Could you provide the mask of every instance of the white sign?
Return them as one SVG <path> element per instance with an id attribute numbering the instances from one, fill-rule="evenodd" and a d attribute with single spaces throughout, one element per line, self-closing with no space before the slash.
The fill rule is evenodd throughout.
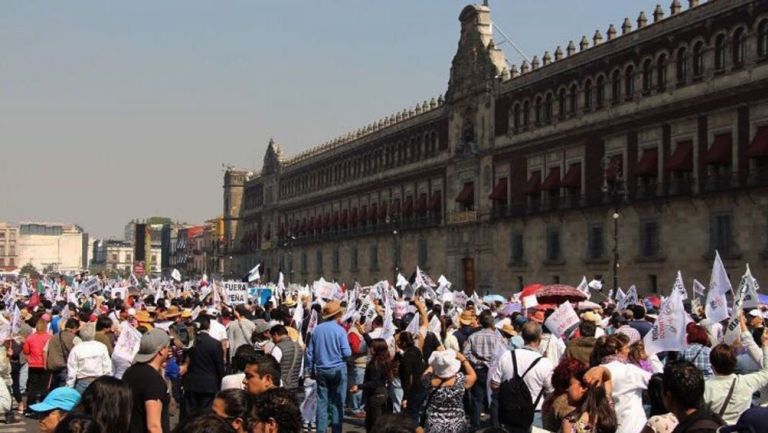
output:
<path id="1" fill-rule="evenodd" d="M 539 305 L 536 295 L 531 295 L 524 297 L 522 300 L 523 305 L 526 309 L 535 307 Z"/>
<path id="2" fill-rule="evenodd" d="M 336 284 L 331 282 L 326 281 L 322 279 L 313 283 L 313 291 L 316 298 L 323 299 L 333 299 L 336 292 Z"/>
<path id="3" fill-rule="evenodd" d="M 97 277 L 93 277 L 80 285 L 80 290 L 84 295 L 89 296 L 99 290 L 99 281 Z"/>
<path id="4" fill-rule="evenodd" d="M 224 294 L 226 298 L 226 303 L 230 305 L 243 304 L 247 303 L 248 299 L 248 288 L 246 283 L 240 282 L 223 282 L 221 284 L 224 290 Z"/>
<path id="5" fill-rule="evenodd" d="M 581 321 L 569 301 L 567 301 L 560 305 L 547 319 L 544 323 L 554 336 L 560 337 L 570 328 Z"/>
<path id="6" fill-rule="evenodd" d="M 136 330 L 127 322 L 123 322 L 120 327 L 120 334 L 115 344 L 112 356 L 113 359 L 123 360 L 125 361 L 132 362 L 134 357 L 138 353 L 141 339 L 141 333 Z"/>
<path id="7" fill-rule="evenodd" d="M 464 308 L 466 305 L 469 298 L 468 297 L 463 291 L 454 291 L 453 294 L 453 299 L 452 301 L 453 305 L 459 307 Z"/>

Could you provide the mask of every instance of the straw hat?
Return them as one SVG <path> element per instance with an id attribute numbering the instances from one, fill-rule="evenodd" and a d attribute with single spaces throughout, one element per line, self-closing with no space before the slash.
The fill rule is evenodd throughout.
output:
<path id="1" fill-rule="evenodd" d="M 463 325 L 471 325 L 476 319 L 476 315 L 474 311 L 472 310 L 464 310 L 461 314 L 459 318 L 459 323 Z"/>
<path id="2" fill-rule="evenodd" d="M 450 349 L 449 350 L 439 351 L 434 351 L 429 358 L 429 364 L 432 368 L 436 376 L 442 379 L 448 379 L 456 375 L 460 371 L 461 363 L 456 357 L 456 352 Z"/>
<path id="3" fill-rule="evenodd" d="M 181 318 L 183 319 L 187 319 L 191 318 L 193 314 L 191 309 L 184 309 L 181 313 Z"/>
<path id="4" fill-rule="evenodd" d="M 324 320 L 326 320 L 336 316 L 337 315 L 343 313 L 344 310 L 341 305 L 339 301 L 333 300 L 326 303 L 322 310 L 322 315 Z"/>
<path id="5" fill-rule="evenodd" d="M 296 300 L 289 296 L 283 301 L 283 305 L 290 308 L 296 305 Z"/>
<path id="6" fill-rule="evenodd" d="M 168 319 L 172 319 L 177 317 L 181 315 L 181 311 L 178 306 L 172 305 L 167 309 L 165 313 L 165 317 Z"/>
<path id="7" fill-rule="evenodd" d="M 135 316 L 136 320 L 140 323 L 151 323 L 154 321 L 151 317 L 148 311 L 144 310 L 139 310 L 141 311 L 136 312 Z"/>
<path id="8" fill-rule="evenodd" d="M 593 322 L 598 323 L 601 321 L 601 317 L 596 313 L 593 311 L 588 311 L 580 315 L 581 320 L 585 321 L 589 321 Z"/>

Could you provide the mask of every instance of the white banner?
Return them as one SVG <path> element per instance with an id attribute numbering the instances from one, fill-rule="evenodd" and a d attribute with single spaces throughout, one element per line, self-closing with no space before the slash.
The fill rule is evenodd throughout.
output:
<path id="1" fill-rule="evenodd" d="M 314 282 L 312 286 L 313 292 L 316 298 L 330 300 L 328 299 L 333 299 L 336 292 L 336 284 L 331 282 L 326 281 L 322 279 Z"/>
<path id="2" fill-rule="evenodd" d="M 560 305 L 547 319 L 544 323 L 551 332 L 554 335 L 559 338 L 569 329 L 581 321 L 569 301 L 567 301 Z"/>
<path id="3" fill-rule="evenodd" d="M 738 340 L 741 332 L 740 327 L 740 315 L 744 308 L 751 308 L 746 305 L 747 300 L 753 305 L 756 297 L 756 281 L 752 275 L 748 264 L 744 276 L 742 276 L 737 293 L 737 298 L 734 304 L 731 316 L 725 331 L 724 338 L 724 343 L 731 345 Z"/>
<path id="4" fill-rule="evenodd" d="M 120 327 L 120 334 L 115 344 L 112 356 L 112 359 L 116 359 L 131 362 L 139 350 L 141 334 L 127 322 L 123 322 Z"/>
<path id="5" fill-rule="evenodd" d="M 93 277 L 80 285 L 80 290 L 85 296 L 89 296 L 99 290 L 100 287 L 98 277 Z"/>
<path id="6" fill-rule="evenodd" d="M 455 291 L 451 292 L 453 294 L 452 298 L 452 302 L 454 306 L 458 307 L 465 308 L 468 300 L 469 299 L 467 295 L 462 291 Z"/>
<path id="7" fill-rule="evenodd" d="M 524 308 L 526 309 L 535 307 L 539 305 L 536 295 L 530 295 L 523 298 L 522 301 Z"/>
<path id="8" fill-rule="evenodd" d="M 719 322 L 729 317 L 727 306 L 727 302 L 726 293 L 731 292 L 732 288 L 729 278 L 718 252 L 716 250 L 716 255 L 714 261 L 705 304 L 705 314 L 707 318 L 713 322 Z"/>
<path id="9" fill-rule="evenodd" d="M 246 283 L 240 282 L 222 282 L 221 287 L 223 288 L 226 299 L 224 301 L 229 305 L 243 304 L 247 303 L 248 299 L 248 288 Z"/>
<path id="10" fill-rule="evenodd" d="M 664 301 L 660 308 L 659 314 L 651 330 L 646 335 L 643 340 L 645 345 L 646 352 L 650 355 L 665 351 L 681 351 L 685 346 L 687 315 L 684 309 L 682 295 L 680 291 L 673 291 L 669 298 Z"/>

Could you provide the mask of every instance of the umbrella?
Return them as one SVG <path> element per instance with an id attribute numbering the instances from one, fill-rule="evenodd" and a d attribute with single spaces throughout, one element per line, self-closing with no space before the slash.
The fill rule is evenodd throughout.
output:
<path id="1" fill-rule="evenodd" d="M 491 294 L 483 297 L 483 302 L 490 304 L 496 302 L 504 303 L 506 300 L 503 296 L 496 294 Z"/>
<path id="2" fill-rule="evenodd" d="M 576 304 L 575 307 L 576 310 L 592 310 L 601 308 L 602 307 L 598 304 L 594 302 L 588 301 L 581 301 Z"/>
<path id="3" fill-rule="evenodd" d="M 539 284 L 532 284 L 527 286 L 520 292 L 519 300 L 520 299 L 522 299 L 526 297 L 537 293 L 540 289 L 544 287 L 543 285 Z"/>
<path id="4" fill-rule="evenodd" d="M 586 300 L 586 295 L 575 287 L 562 284 L 553 284 L 542 287 L 536 294 L 539 303 L 556 303 L 558 304 L 566 301 L 577 302 Z"/>

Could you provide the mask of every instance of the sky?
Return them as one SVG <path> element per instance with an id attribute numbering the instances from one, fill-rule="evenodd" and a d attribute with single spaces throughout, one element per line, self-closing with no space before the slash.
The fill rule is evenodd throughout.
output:
<path id="1" fill-rule="evenodd" d="M 0 221 L 53 221 L 79 224 L 94 237 L 122 237 L 124 225 L 131 219 L 159 215 L 197 224 L 222 213 L 223 163 L 258 171 L 271 136 L 289 156 L 445 92 L 459 36 L 458 15 L 467 2 L 455 0 L 305 0 L 263 1 L 163 0 L 101 1 L 83 0 L 1 0 L 0 5 Z M 650 19 L 657 0 L 490 0 L 493 21 L 530 57 L 591 35 L 599 28 L 604 36 L 610 22 L 619 28 L 625 16 L 634 23 L 641 9 Z M 500 46 L 517 65 L 523 60 L 507 43 Z"/>

